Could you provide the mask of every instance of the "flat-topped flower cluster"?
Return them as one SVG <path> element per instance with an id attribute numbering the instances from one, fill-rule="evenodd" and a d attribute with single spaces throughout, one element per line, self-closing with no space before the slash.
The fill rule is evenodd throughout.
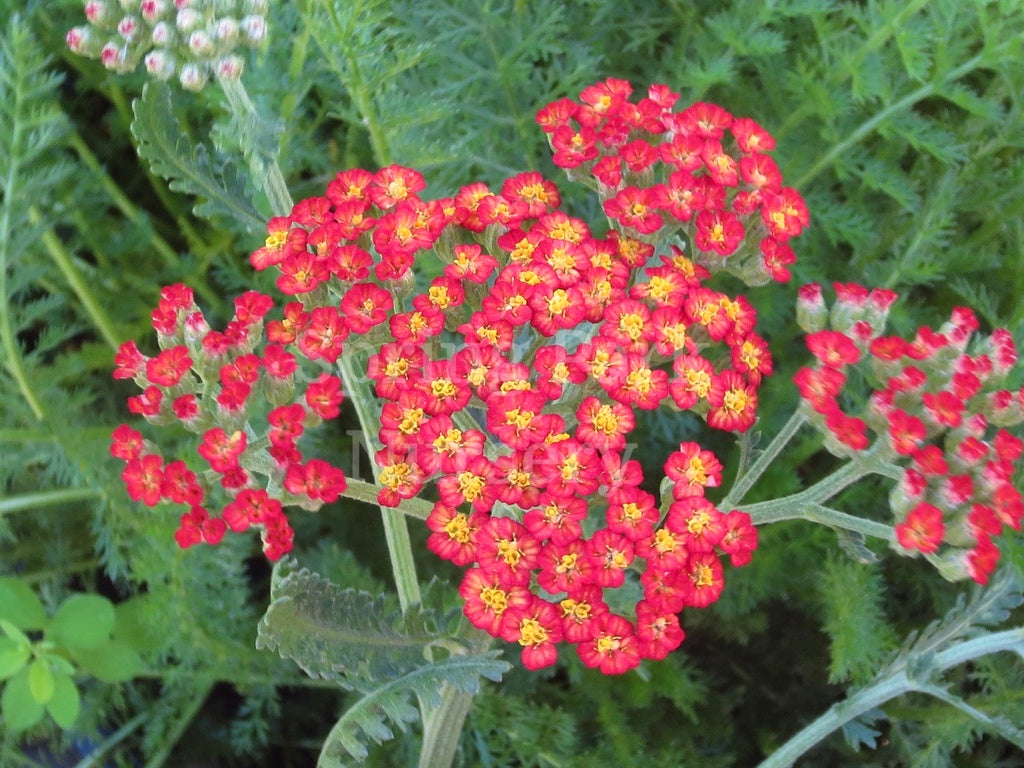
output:
<path id="1" fill-rule="evenodd" d="M 797 317 L 808 334 L 806 344 L 816 359 L 815 366 L 801 369 L 794 377 L 809 416 L 827 436 L 826 446 L 841 457 L 875 449 L 899 467 L 900 477 L 890 496 L 898 544 L 907 552 L 942 556 L 936 563 L 953 576 L 960 572 L 984 585 L 996 567 L 1000 554 L 993 540 L 1007 528 L 1020 531 L 1024 505 L 1016 480 L 1024 443 L 1004 428 L 1024 422 L 1024 388 L 1011 388 L 1009 375 L 1019 359 L 1011 334 L 1004 328 L 978 339 L 979 323 L 971 309 L 959 307 L 939 330 L 921 326 L 912 340 L 883 334 L 888 310 L 897 297 L 893 292 L 837 283 L 837 300 L 828 311 L 819 284 L 802 287 Z M 839 404 L 851 372 L 856 371 L 874 386 L 859 408 Z"/>
<path id="2" fill-rule="evenodd" d="M 217 542 L 227 530 L 259 529 L 268 558 L 277 559 L 293 545 L 282 503 L 314 508 L 345 493 L 345 474 L 319 459 L 304 459 L 297 446 L 303 430 L 338 414 L 342 386 L 335 369 L 347 358 L 364 372 L 380 407 L 375 460 L 380 505 L 395 506 L 422 493 L 436 500 L 427 519 L 430 549 L 467 570 L 460 588 L 471 623 L 522 648 L 524 663 L 533 669 L 554 663 L 558 642 L 572 643 L 586 665 L 619 673 L 647 658 L 662 658 L 683 640 L 679 611 L 712 603 L 723 589 L 722 553 L 738 566 L 748 562 L 758 539 L 746 513 L 718 510 L 705 493 L 721 483 L 722 466 L 711 452 L 690 441 L 671 454 L 660 471 L 661 496 L 645 489 L 642 467 L 627 453 L 637 410 L 691 410 L 714 428 L 742 433 L 755 422 L 759 387 L 773 365 L 750 301 L 709 287 L 712 272 L 725 267 L 755 284 L 788 277 L 789 241 L 807 222 L 806 208 L 770 160 L 771 137 L 754 123 L 704 103 L 674 113 L 676 94 L 656 85 L 635 105 L 625 82 L 610 80 L 584 90 L 580 102 L 559 101 L 541 110 L 537 120 L 550 134 L 556 162 L 577 176 L 588 171 L 612 225 L 603 235 L 561 210 L 559 189 L 536 172 L 517 174 L 493 191 L 483 184 L 469 184 L 447 199 L 423 200 L 424 176 L 404 166 L 339 172 L 321 195 L 303 200 L 268 224 L 266 242 L 249 257 L 255 270 L 275 269 L 277 288 L 288 297 L 280 317 L 264 322 L 273 300 L 251 291 L 236 302 L 236 317 L 223 332 L 210 330 L 183 285 L 168 288 L 154 316 L 161 352 L 148 358 L 132 342 L 121 348 L 116 376 L 134 379 L 144 390 L 129 406 L 156 424 L 179 420 L 202 437 L 198 452 L 209 469 L 194 474 L 181 462 L 164 463 L 157 449 L 127 426 L 115 435 L 114 453 L 127 461 L 124 479 L 133 497 L 151 505 L 165 499 L 190 506 L 176 535 L 181 546 Z M 630 580 L 643 598 L 626 611 L 610 595 Z M 212 491 L 220 487 L 230 500 L 218 516 Z"/>

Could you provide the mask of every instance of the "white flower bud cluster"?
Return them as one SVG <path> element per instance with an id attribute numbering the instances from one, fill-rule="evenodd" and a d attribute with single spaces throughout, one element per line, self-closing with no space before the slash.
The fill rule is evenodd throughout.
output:
<path id="1" fill-rule="evenodd" d="M 65 39 L 72 52 L 100 60 L 107 69 L 120 73 L 133 71 L 141 61 L 151 75 L 165 81 L 176 75 L 183 88 L 196 91 L 201 90 L 211 76 L 227 79 L 239 79 L 244 67 L 244 59 L 234 51 L 241 46 L 256 47 L 266 38 L 268 0 L 87 0 L 83 6 L 88 24 L 70 29 Z"/>

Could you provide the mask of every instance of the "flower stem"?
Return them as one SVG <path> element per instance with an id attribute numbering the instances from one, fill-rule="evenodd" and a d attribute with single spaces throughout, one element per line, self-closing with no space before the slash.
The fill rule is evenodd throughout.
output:
<path id="1" fill-rule="evenodd" d="M 381 506 L 381 510 L 387 544 L 400 604 L 403 611 L 413 604 L 421 602 L 421 598 L 409 536 L 404 514 L 401 510 Z M 373 405 L 364 388 L 359 386 L 359 375 L 352 356 L 343 354 L 339 362 L 344 391 L 355 408 L 367 450 L 371 457 L 376 451 L 372 437 L 374 420 Z M 371 464 L 376 481 L 378 474 L 377 464 Z"/>
<path id="2" fill-rule="evenodd" d="M 889 465 L 880 457 L 881 443 L 872 448 L 857 455 L 837 470 L 803 491 L 778 499 L 750 504 L 742 508 L 756 525 L 791 519 L 804 519 L 890 541 L 894 540 L 892 526 L 843 513 L 822 504 L 853 483 L 870 474 L 889 475 Z"/>
<path id="3" fill-rule="evenodd" d="M 452 765 L 464 722 L 471 708 L 473 695 L 458 689 L 445 682 L 442 688 L 441 703 L 439 707 L 428 712 L 424 717 L 424 730 L 423 741 L 418 768 L 446 768 Z"/>
<path id="4" fill-rule="evenodd" d="M 760 454 L 753 464 L 737 479 L 730 491 L 720 504 L 721 508 L 729 508 L 739 503 L 744 496 L 762 475 L 801 427 L 807 418 L 799 408 L 793 414 L 773 440 Z"/>
<path id="5" fill-rule="evenodd" d="M 79 501 L 100 499 L 103 495 L 102 491 L 90 488 L 73 488 L 53 491 L 43 491 L 21 494 L 0 499 L 0 515 L 26 511 L 48 506 Z"/>
<path id="6" fill-rule="evenodd" d="M 947 649 L 934 655 L 926 671 L 916 671 L 912 679 L 908 671 L 909 657 L 893 668 L 891 672 L 867 687 L 861 689 L 844 701 L 837 703 L 815 720 L 792 737 L 761 764 L 757 768 L 788 768 L 800 757 L 830 734 L 855 718 L 895 697 L 913 691 L 932 692 L 927 678 L 951 667 L 1000 651 L 1015 651 L 1020 654 L 1024 648 L 1024 628 L 1015 628 L 959 642 Z"/>

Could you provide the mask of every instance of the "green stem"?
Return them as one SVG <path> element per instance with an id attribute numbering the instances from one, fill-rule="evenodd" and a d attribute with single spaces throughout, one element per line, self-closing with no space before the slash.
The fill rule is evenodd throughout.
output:
<path id="1" fill-rule="evenodd" d="M 52 229 L 46 228 L 41 233 L 42 243 L 66 281 L 82 305 L 85 311 L 108 346 L 116 351 L 122 338 L 121 334 L 115 330 L 113 321 L 103 309 L 75 265 L 70 254 Z M 40 224 L 43 220 L 42 214 L 33 204 L 29 209 L 29 220 L 34 225 Z"/>
<path id="2" fill-rule="evenodd" d="M 294 204 L 276 157 L 268 152 L 266 147 L 256 146 L 252 141 L 253 146 L 242 147 L 251 165 L 253 181 L 264 191 L 270 203 L 273 215 L 284 216 L 289 214 Z M 226 79 L 218 77 L 218 81 L 228 101 L 230 108 L 241 124 L 258 125 L 264 122 L 251 100 L 241 79 Z"/>
<path id="3" fill-rule="evenodd" d="M 719 505 L 723 508 L 730 508 L 738 504 L 745 495 L 777 457 L 804 423 L 807 419 L 801 409 L 797 409 L 767 447 L 760 454 L 756 460 L 736 481 L 728 494 Z"/>
<path id="4" fill-rule="evenodd" d="M 28 493 L 11 496 L 0 499 L 0 515 L 26 511 L 54 505 L 86 500 L 95 500 L 103 497 L 103 492 L 95 489 L 85 488 L 68 489 Z"/>
<path id="5" fill-rule="evenodd" d="M 422 602 L 408 531 L 403 513 L 397 509 L 382 506 L 381 510 L 386 539 L 400 604 L 403 612 L 411 605 Z M 355 408 L 368 454 L 373 456 L 377 450 L 372 436 L 376 431 L 373 426 L 379 419 L 375 417 L 372 396 L 368 396 L 365 387 L 360 387 L 360 377 L 352 356 L 343 354 L 339 363 L 344 392 Z M 378 467 L 373 462 L 371 466 L 376 480 L 379 473 Z"/>
<path id="6" fill-rule="evenodd" d="M 159 768 L 167 761 L 174 747 L 182 737 L 191 723 L 199 713 L 213 689 L 214 684 L 207 680 L 204 687 L 198 691 L 171 730 L 165 737 L 160 749 L 146 764 L 145 768 Z"/>
<path id="7" fill-rule="evenodd" d="M 789 768 L 806 752 L 832 733 L 857 717 L 895 697 L 913 691 L 929 693 L 928 678 L 947 669 L 996 652 L 1007 651 L 1021 652 L 1024 645 L 1024 628 L 1016 628 L 986 635 L 957 643 L 949 649 L 935 654 L 926 673 L 917 673 L 912 679 L 907 670 L 908 658 L 881 679 L 859 691 L 844 701 L 838 703 L 792 737 L 761 764 L 757 768 Z"/>
<path id="8" fill-rule="evenodd" d="M 374 107 L 372 95 L 367 88 L 356 52 L 349 42 L 357 30 L 346 29 L 338 17 L 334 2 L 323 4 L 337 33 L 327 41 L 322 38 L 315 27 L 311 30 L 317 42 L 328 58 L 333 58 L 332 48 L 340 42 L 348 74 L 344 84 L 369 135 L 371 145 L 375 159 L 379 166 L 386 166 L 392 163 L 390 148 L 378 114 Z M 339 77 L 343 74 L 337 66 Z"/>
<path id="9" fill-rule="evenodd" d="M 890 465 L 880 458 L 881 442 L 866 452 L 859 454 L 834 472 L 803 491 L 782 498 L 756 503 L 743 507 L 743 511 L 750 515 L 754 524 L 758 525 L 790 519 L 805 519 L 838 528 L 842 528 L 889 541 L 893 540 L 893 530 L 891 526 L 850 515 L 821 504 L 858 480 L 870 474 L 890 475 Z"/>
<path id="10" fill-rule="evenodd" d="M 100 764 L 106 753 L 123 741 L 133 732 L 147 721 L 149 717 L 149 713 L 142 713 L 131 719 L 92 750 L 89 754 L 84 756 L 73 768 L 92 768 Z"/>
<path id="11" fill-rule="evenodd" d="M 444 683 L 442 690 L 441 704 L 424 715 L 424 730 L 423 741 L 418 768 L 446 768 L 453 763 L 464 722 L 471 708 L 473 695 Z"/>
<path id="12" fill-rule="evenodd" d="M 347 478 L 347 489 L 342 495 L 343 497 L 376 505 L 377 501 L 379 488 L 377 485 L 353 478 Z M 402 500 L 396 509 L 406 516 L 425 521 L 433 508 L 433 504 L 420 498 Z"/>

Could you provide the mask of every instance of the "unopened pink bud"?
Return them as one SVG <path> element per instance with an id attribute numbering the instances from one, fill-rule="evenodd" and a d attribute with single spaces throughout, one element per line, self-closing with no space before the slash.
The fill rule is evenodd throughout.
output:
<path id="1" fill-rule="evenodd" d="M 85 5 L 84 12 L 88 21 L 93 24 L 100 24 L 107 18 L 109 11 L 108 4 L 102 0 L 88 0 Z"/>
<path id="2" fill-rule="evenodd" d="M 179 31 L 183 34 L 187 34 L 197 29 L 202 23 L 202 17 L 200 13 L 188 7 L 183 7 L 178 13 L 176 17 L 176 25 Z"/>
<path id="3" fill-rule="evenodd" d="M 103 46 L 100 55 L 100 59 L 104 67 L 112 70 L 117 69 L 124 59 L 123 49 L 113 42 L 109 42 Z"/>
<path id="4" fill-rule="evenodd" d="M 798 326 L 806 333 L 814 333 L 824 329 L 827 317 L 827 309 L 823 298 L 821 285 L 817 283 L 802 285 L 798 292 L 797 311 L 796 319 Z"/>
<path id="5" fill-rule="evenodd" d="M 228 48 L 232 48 L 236 44 L 239 33 L 239 25 L 238 21 L 230 17 L 225 17 L 217 20 L 214 25 L 213 38 Z"/>
<path id="6" fill-rule="evenodd" d="M 80 54 L 84 53 L 87 47 L 88 43 L 92 38 L 91 30 L 87 27 L 76 27 L 69 30 L 66 35 L 66 43 L 69 49 L 76 54 Z"/>
<path id="7" fill-rule="evenodd" d="M 144 63 L 148 72 L 162 80 L 166 80 L 175 72 L 175 63 L 173 57 L 165 51 L 161 50 L 155 50 L 148 53 L 144 58 Z"/>
<path id="8" fill-rule="evenodd" d="M 257 45 L 263 42 L 266 37 L 266 23 L 263 17 L 258 15 L 249 15 L 242 19 L 239 26 L 246 38 L 249 45 Z"/>
<path id="9" fill-rule="evenodd" d="M 183 88 L 193 91 L 199 91 L 205 86 L 207 79 L 206 73 L 201 70 L 199 66 L 193 63 L 188 63 L 181 67 L 179 75 L 179 80 Z"/>
<path id="10" fill-rule="evenodd" d="M 244 67 L 244 62 L 241 57 L 234 55 L 230 55 L 222 58 L 216 63 L 216 69 L 218 77 L 225 80 L 236 80 L 241 77 Z"/>
<path id="11" fill-rule="evenodd" d="M 163 47 L 168 46 L 172 39 L 173 34 L 173 30 L 170 24 L 164 21 L 160 21 L 153 27 L 151 35 L 151 40 L 154 45 Z"/>
<path id="12" fill-rule="evenodd" d="M 167 10 L 167 5 L 165 0 L 143 0 L 140 4 L 140 10 L 143 18 L 152 26 L 158 19 L 164 15 Z"/>
<path id="13" fill-rule="evenodd" d="M 215 48 L 213 40 L 207 32 L 203 30 L 196 30 L 189 35 L 188 44 L 191 51 L 199 56 L 209 56 L 214 52 Z"/>
<path id="14" fill-rule="evenodd" d="M 139 27 L 138 19 L 132 16 L 126 16 L 120 20 L 117 27 L 118 33 L 127 41 L 131 41 L 134 37 Z"/>

